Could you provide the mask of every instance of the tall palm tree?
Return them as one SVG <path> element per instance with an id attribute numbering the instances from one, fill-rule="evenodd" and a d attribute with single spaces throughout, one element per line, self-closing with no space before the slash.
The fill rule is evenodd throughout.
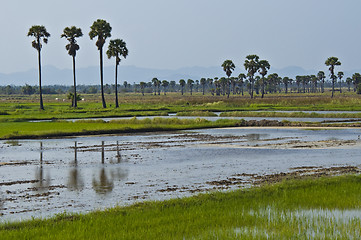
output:
<path id="1" fill-rule="evenodd" d="M 256 55 L 248 55 L 246 58 L 244 65 L 245 69 L 248 71 L 248 75 L 250 79 L 251 84 L 251 88 L 250 93 L 251 98 L 253 98 L 254 84 L 254 74 L 257 73 L 257 72 L 259 68 L 259 57 Z"/>
<path id="2" fill-rule="evenodd" d="M 66 38 L 69 42 L 65 47 L 68 52 L 69 55 L 72 56 L 73 64 L 73 80 L 74 84 L 73 91 L 73 98 L 72 107 L 77 107 L 77 103 L 76 84 L 75 63 L 76 51 L 80 48 L 78 44 L 77 43 L 76 38 L 83 36 L 82 30 L 79 28 L 77 28 L 74 26 L 70 27 L 66 27 L 63 31 L 63 35 L 62 33 L 61 38 Z"/>
<path id="3" fill-rule="evenodd" d="M 268 61 L 266 60 L 260 60 L 259 63 L 259 73 L 261 74 L 262 78 L 262 88 L 261 90 L 262 94 L 261 98 L 265 97 L 264 96 L 264 87 L 265 85 L 264 78 L 270 68 L 270 65 Z"/>
<path id="4" fill-rule="evenodd" d="M 118 99 L 118 88 L 117 90 L 118 82 L 117 83 L 118 75 L 118 67 L 121 60 L 121 57 L 126 58 L 128 54 L 128 50 L 126 46 L 126 43 L 121 39 L 117 39 L 113 40 L 110 40 L 110 41 L 107 52 L 106 53 L 108 58 L 115 57 L 116 62 L 115 67 L 115 95 L 116 99 L 115 100 L 116 108 L 120 107 L 119 106 Z"/>
<path id="5" fill-rule="evenodd" d="M 154 95 L 158 94 L 157 93 L 157 90 L 159 82 L 160 81 L 156 78 L 154 78 L 150 81 L 153 83 L 154 87 Z"/>
<path id="6" fill-rule="evenodd" d="M 319 71 L 317 75 L 317 77 L 321 84 L 320 83 L 321 87 L 321 92 L 324 93 L 324 89 L 325 77 L 325 73 L 323 71 Z"/>
<path id="7" fill-rule="evenodd" d="M 89 36 L 91 40 L 96 37 L 97 37 L 96 45 L 99 51 L 100 55 L 100 72 L 101 88 L 102 102 L 103 108 L 106 108 L 106 104 L 104 96 L 103 77 L 103 47 L 105 43 L 106 39 L 106 38 L 111 37 L 111 31 L 112 29 L 109 23 L 104 20 L 100 19 L 99 19 L 95 21 L 91 27 L 91 31 L 89 32 Z"/>
<path id="8" fill-rule="evenodd" d="M 325 61 L 325 65 L 330 67 L 329 68 L 332 82 L 332 94 L 331 98 L 333 98 L 334 94 L 334 85 L 337 78 L 334 73 L 334 69 L 336 65 L 337 66 L 341 65 L 341 63 L 338 59 L 337 57 L 330 57 Z"/>
<path id="9" fill-rule="evenodd" d="M 39 86 L 40 106 L 40 110 L 44 110 L 43 100 L 42 95 L 42 89 L 41 82 L 42 84 L 41 73 L 41 54 L 42 42 L 47 43 L 50 36 L 50 32 L 49 34 L 44 26 L 36 25 L 35 25 L 30 28 L 28 33 L 27 36 L 31 36 L 36 38 L 35 39 L 32 43 L 32 47 L 36 49 L 38 52 L 38 57 L 39 77 Z"/>
<path id="10" fill-rule="evenodd" d="M 223 67 L 223 69 L 225 72 L 228 78 L 227 81 L 227 96 L 229 99 L 229 91 L 230 93 L 229 87 L 230 77 L 232 73 L 235 68 L 235 64 L 231 61 L 233 60 L 225 60 L 221 66 Z"/>
<path id="11" fill-rule="evenodd" d="M 344 75 L 345 74 L 341 71 L 337 73 L 337 75 L 340 81 L 339 80 L 340 93 L 342 93 L 342 79 Z"/>

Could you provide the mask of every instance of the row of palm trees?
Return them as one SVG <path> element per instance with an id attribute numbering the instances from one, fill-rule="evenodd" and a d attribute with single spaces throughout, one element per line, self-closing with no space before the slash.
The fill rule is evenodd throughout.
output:
<path id="1" fill-rule="evenodd" d="M 97 37 L 96 45 L 100 54 L 100 72 L 101 92 L 103 108 L 106 108 L 106 104 L 104 95 L 103 78 L 103 48 L 107 38 L 110 38 L 112 29 L 109 23 L 102 19 L 97 19 L 90 28 L 89 36 L 91 40 Z M 75 66 L 75 62 L 76 52 L 80 49 L 76 39 L 83 36 L 82 30 L 74 26 L 66 27 L 61 35 L 61 38 L 65 38 L 70 42 L 65 47 L 73 61 L 73 79 L 74 83 L 72 107 L 77 107 L 76 79 Z M 48 44 L 48 38 L 51 36 L 44 26 L 38 25 L 34 25 L 29 30 L 27 35 L 35 38 L 32 43 L 32 45 L 38 52 L 39 81 L 40 109 L 44 110 L 44 106 L 42 96 L 41 62 L 41 51 L 43 43 Z M 125 42 L 121 39 L 110 40 L 108 48 L 106 52 L 108 58 L 115 57 L 115 93 L 116 97 L 115 101 L 116 107 L 119 107 L 117 86 L 118 86 L 117 80 L 118 76 L 118 67 L 121 61 L 121 57 L 126 58 L 128 54 L 128 50 Z"/>
<path id="2" fill-rule="evenodd" d="M 249 77 L 250 87 L 250 97 L 253 98 L 254 96 L 255 74 L 258 72 L 261 76 L 261 98 L 263 98 L 265 93 L 265 78 L 270 68 L 270 63 L 266 60 L 259 60 L 259 56 L 255 55 L 247 55 L 244 64 L 244 66 L 247 72 L 247 76 Z M 334 95 L 335 84 L 338 77 L 340 80 L 340 84 L 343 76 L 343 72 L 339 72 L 335 76 L 335 66 L 340 66 L 341 64 L 337 57 L 330 57 L 325 61 L 325 65 L 329 67 L 330 75 L 332 82 L 332 93 L 331 97 L 335 96 Z M 230 60 L 225 60 L 221 66 L 226 74 L 228 79 L 226 83 L 228 91 L 227 94 L 229 98 L 229 95 L 231 82 L 230 77 L 235 68 L 235 64 Z M 323 80 L 322 89 L 323 93 L 324 79 L 324 72 L 320 71 L 318 74 L 318 78 L 314 77 L 316 85 L 317 83 L 317 79 Z M 296 79 L 297 83 L 301 81 L 305 81 L 309 78 L 306 76 L 297 76 Z M 283 80 L 285 84 L 287 93 L 287 86 L 292 80 L 288 78 L 284 78 Z M 244 74 L 240 74 L 239 77 L 243 82 Z M 317 89 L 317 84 L 315 88 Z"/>

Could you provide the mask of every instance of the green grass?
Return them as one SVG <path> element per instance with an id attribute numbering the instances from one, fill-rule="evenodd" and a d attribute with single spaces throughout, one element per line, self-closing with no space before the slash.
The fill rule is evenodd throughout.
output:
<path id="1" fill-rule="evenodd" d="M 285 181 L 281 183 L 224 193 L 220 192 L 205 194 L 187 198 L 156 202 L 148 202 L 136 204 L 128 207 L 119 207 L 83 215 L 62 214 L 48 220 L 34 220 L 18 223 L 0 224 L 0 233 L 1 239 L 160 239 L 302 239 L 359 239 L 361 224 L 360 218 L 342 219 L 332 214 L 328 216 L 324 213 L 346 213 L 351 210 L 360 212 L 361 202 L 361 193 L 360 189 L 361 179 L 360 175 L 347 175 L 328 178 Z"/>
<path id="2" fill-rule="evenodd" d="M 219 115 L 222 117 L 277 117 L 298 118 L 361 118 L 361 113 L 317 113 L 313 112 L 311 113 L 301 112 L 303 111 L 297 112 L 283 112 L 263 111 L 234 111 L 230 112 L 223 112 Z"/>
<path id="3" fill-rule="evenodd" d="M 130 119 L 114 120 L 107 122 L 100 120 L 79 120 L 74 122 L 68 121 L 31 122 L 0 122 L 0 139 L 38 138 L 68 136 L 86 135 L 107 134 L 127 133 L 138 132 L 165 131 L 178 130 L 223 127 L 239 126 L 245 121 L 241 120 L 224 120 L 210 121 L 200 118 L 192 119 L 162 118 L 144 119 L 140 120 L 134 117 Z"/>

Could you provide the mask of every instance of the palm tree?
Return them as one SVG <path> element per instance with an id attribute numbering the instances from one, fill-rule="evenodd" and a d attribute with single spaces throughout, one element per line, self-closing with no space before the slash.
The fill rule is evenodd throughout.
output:
<path id="1" fill-rule="evenodd" d="M 345 74 L 341 71 L 337 73 L 337 75 L 340 81 L 339 82 L 340 89 L 340 93 L 342 93 L 342 79 L 344 75 Z"/>
<path id="2" fill-rule="evenodd" d="M 79 28 L 77 28 L 74 26 L 70 27 L 66 27 L 63 31 L 63 35 L 62 33 L 61 38 L 65 38 L 70 42 L 65 47 L 68 52 L 69 55 L 72 56 L 73 64 L 73 79 L 74 85 L 72 107 L 76 108 L 77 107 L 77 103 L 76 84 L 75 63 L 76 51 L 80 48 L 78 44 L 77 43 L 76 38 L 83 36 L 82 30 Z"/>
<path id="3" fill-rule="evenodd" d="M 359 87 L 358 86 L 361 82 L 361 74 L 357 73 L 354 73 L 352 77 L 352 81 L 354 86 L 354 91 L 357 91 L 355 90 Z"/>
<path id="4" fill-rule="evenodd" d="M 332 94 L 331 98 L 333 98 L 334 94 L 334 85 L 337 78 L 334 73 L 334 69 L 336 65 L 337 66 L 341 65 L 341 63 L 338 59 L 337 57 L 330 57 L 325 61 L 325 65 L 327 66 L 331 66 L 329 67 L 332 83 Z"/>
<path id="5" fill-rule="evenodd" d="M 250 79 L 251 85 L 250 94 L 251 98 L 253 98 L 254 84 L 254 74 L 258 71 L 259 67 L 259 57 L 256 55 L 248 55 L 246 58 L 244 65 L 245 69 L 248 71 L 248 75 Z"/>
<path id="6" fill-rule="evenodd" d="M 232 73 L 235 68 L 235 64 L 231 61 L 233 60 L 225 60 L 221 66 L 223 67 L 223 69 L 225 72 L 228 78 L 227 81 L 227 96 L 229 99 L 229 91 L 230 93 L 229 87 L 230 77 Z"/>
<path id="7" fill-rule="evenodd" d="M 246 79 L 246 75 L 244 73 L 240 73 L 238 77 L 238 82 L 241 88 L 241 93 L 243 97 L 244 94 L 244 79 Z"/>
<path id="8" fill-rule="evenodd" d="M 146 84 L 145 82 L 140 82 L 140 86 L 143 97 L 144 95 L 144 91 Z"/>
<path id="9" fill-rule="evenodd" d="M 161 83 L 162 87 L 163 87 L 164 95 L 166 95 L 166 91 L 169 85 L 169 82 L 167 80 L 163 80 Z"/>
<path id="10" fill-rule="evenodd" d="M 283 84 L 284 82 L 285 90 L 286 95 L 288 92 L 288 85 L 291 81 L 292 80 L 288 77 L 284 77 L 282 80 Z"/>
<path id="11" fill-rule="evenodd" d="M 105 43 L 106 39 L 106 38 L 111 37 L 111 31 L 112 29 L 109 23 L 108 24 L 105 20 L 99 19 L 95 21 L 91 27 L 91 31 L 89 32 L 89 36 L 91 40 L 96 37 L 97 37 L 96 45 L 99 51 L 100 55 L 100 72 L 101 88 L 102 102 L 103 108 L 106 108 L 106 104 L 104 96 L 103 77 L 103 47 Z"/>
<path id="12" fill-rule="evenodd" d="M 321 84 L 321 92 L 324 93 L 324 89 L 325 77 L 325 73 L 323 71 L 319 71 L 317 75 L 317 77 Z"/>
<path id="13" fill-rule="evenodd" d="M 268 61 L 266 60 L 260 60 L 259 63 L 259 72 L 262 76 L 262 88 L 261 90 L 262 94 L 261 98 L 265 97 L 264 96 L 264 84 L 265 86 L 264 78 L 270 68 L 270 65 Z"/>
<path id="14" fill-rule="evenodd" d="M 350 92 L 350 86 L 352 82 L 352 78 L 348 77 L 346 80 L 346 82 L 348 86 L 348 92 Z"/>
<path id="15" fill-rule="evenodd" d="M 50 32 L 49 34 L 44 26 L 36 25 L 35 25 L 30 28 L 28 33 L 27 36 L 31 36 L 36 38 L 35 39 L 32 43 L 32 47 L 36 49 L 38 52 L 38 57 L 39 77 L 39 86 L 40 106 L 40 110 L 44 110 L 42 95 L 42 90 L 41 81 L 42 83 L 41 74 L 41 54 L 42 42 L 47 43 L 50 36 Z"/>
<path id="16" fill-rule="evenodd" d="M 207 81 L 206 78 L 201 78 L 200 81 L 200 83 L 202 87 L 202 95 L 206 94 L 205 93 L 205 86 Z"/>
<path id="17" fill-rule="evenodd" d="M 182 80 L 179 80 L 179 83 L 181 87 L 181 93 L 183 96 L 184 92 L 184 88 L 186 83 L 184 79 L 180 79 Z"/>
<path id="18" fill-rule="evenodd" d="M 118 85 L 117 81 L 118 75 L 118 67 L 121 60 L 121 57 L 126 58 L 128 54 L 128 50 L 126 46 L 126 43 L 121 39 L 117 39 L 113 40 L 110 40 L 110 41 L 107 52 L 106 53 L 108 58 L 115 57 L 116 62 L 115 65 L 115 95 L 116 99 L 115 100 L 116 108 L 120 107 L 119 106 L 118 101 L 118 91 L 117 87 Z"/>
<path id="19" fill-rule="evenodd" d="M 188 79 L 187 81 L 187 85 L 190 91 L 191 96 L 192 95 L 194 82 L 192 79 Z"/>

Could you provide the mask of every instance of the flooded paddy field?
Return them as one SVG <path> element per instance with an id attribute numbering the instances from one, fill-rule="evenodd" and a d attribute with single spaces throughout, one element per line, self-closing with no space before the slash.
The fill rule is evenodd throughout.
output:
<path id="1" fill-rule="evenodd" d="M 352 128 L 326 129 L 294 128 L 224 128 L 148 134 L 85 137 L 58 139 L 6 141 L 0 141 L 0 221 L 9 221 L 27 219 L 34 217 L 46 217 L 65 212 L 85 212 L 120 205 L 125 205 L 144 200 L 158 200 L 181 197 L 207 191 L 233 189 L 263 182 L 273 182 L 290 175 L 320 174 L 357 173 L 360 165 L 361 129 Z"/>

